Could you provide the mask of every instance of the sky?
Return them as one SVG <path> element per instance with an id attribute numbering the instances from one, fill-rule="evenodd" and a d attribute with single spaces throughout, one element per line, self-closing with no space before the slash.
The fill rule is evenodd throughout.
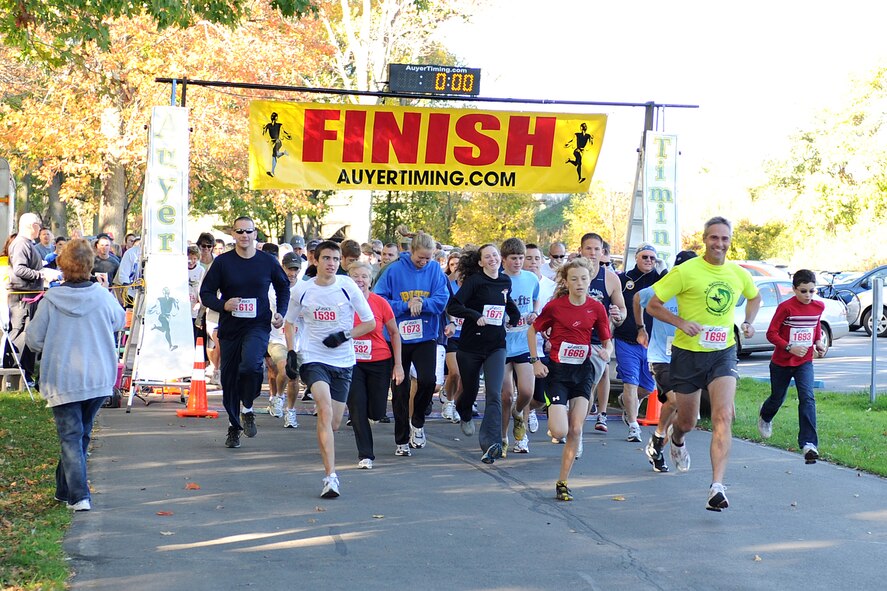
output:
<path id="1" fill-rule="evenodd" d="M 887 65 L 887 45 L 882 30 L 887 19 L 887 4 L 873 1 L 847 0 L 840 2 L 784 0 L 750 0 L 731 4 L 697 0 L 610 2 L 590 0 L 489 0 L 487 9 L 474 15 L 470 24 L 445 27 L 443 34 L 447 46 L 462 58 L 464 66 L 481 68 L 481 96 L 700 105 L 698 109 L 665 109 L 663 131 L 679 135 L 679 189 L 693 206 L 682 210 L 682 219 L 700 219 L 719 208 L 746 209 L 746 188 L 763 180 L 762 162 L 786 153 L 791 134 L 811 122 L 818 110 L 839 105 L 854 78 L 863 78 L 878 65 Z M 631 188 L 645 115 L 642 108 L 531 106 L 527 110 L 606 112 L 610 118 L 595 178 L 615 189 Z M 710 211 L 701 212 L 703 201 Z"/>

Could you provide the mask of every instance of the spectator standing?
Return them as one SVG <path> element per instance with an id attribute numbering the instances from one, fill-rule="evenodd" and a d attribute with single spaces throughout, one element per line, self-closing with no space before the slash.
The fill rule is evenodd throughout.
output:
<path id="1" fill-rule="evenodd" d="M 119 258 L 111 252 L 112 244 L 111 237 L 105 233 L 97 235 L 95 246 L 96 253 L 94 265 L 94 273 L 98 282 L 107 288 L 115 277 L 121 262 Z"/>
<path id="2" fill-rule="evenodd" d="M 53 235 L 51 231 L 47 228 L 41 228 L 38 242 L 34 245 L 42 260 L 46 258 L 46 256 L 54 252 Z"/>

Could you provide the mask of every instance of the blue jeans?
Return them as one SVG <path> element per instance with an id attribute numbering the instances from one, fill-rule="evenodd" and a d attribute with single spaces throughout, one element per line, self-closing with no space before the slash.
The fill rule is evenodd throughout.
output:
<path id="1" fill-rule="evenodd" d="M 263 380 L 264 355 L 268 348 L 270 329 L 264 326 L 255 326 L 244 331 L 236 338 L 220 339 L 221 356 L 220 365 L 223 394 L 223 403 L 231 425 L 239 430 L 243 430 L 240 422 L 241 404 L 245 408 L 252 408 L 254 400 L 259 397 Z"/>
<path id="2" fill-rule="evenodd" d="M 799 421 L 798 444 L 800 449 L 808 443 L 818 446 L 818 439 L 816 429 L 816 406 L 813 388 L 814 378 L 813 361 L 809 361 L 796 367 L 781 366 L 770 363 L 771 388 L 771 394 L 763 404 L 760 411 L 761 418 L 770 423 L 785 400 L 791 379 L 794 377 L 799 403 L 798 409 Z"/>
<path id="3" fill-rule="evenodd" d="M 87 458 L 86 454 L 90 439 L 94 419 L 107 397 L 99 397 L 52 407 L 61 447 L 61 454 L 56 473 L 56 490 L 55 495 L 57 499 L 73 504 L 85 499 L 90 499 L 90 493 L 87 481 Z"/>

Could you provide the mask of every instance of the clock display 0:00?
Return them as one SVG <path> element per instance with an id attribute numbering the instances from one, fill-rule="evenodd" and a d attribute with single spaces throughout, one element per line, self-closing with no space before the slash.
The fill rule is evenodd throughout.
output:
<path id="1" fill-rule="evenodd" d="M 475 83 L 475 75 L 468 73 L 464 74 L 456 73 L 450 75 L 443 72 L 438 72 L 435 78 L 435 91 L 441 91 L 450 90 L 454 92 L 462 92 L 469 93 L 473 91 Z M 448 86 L 448 76 L 449 78 L 449 89 Z"/>

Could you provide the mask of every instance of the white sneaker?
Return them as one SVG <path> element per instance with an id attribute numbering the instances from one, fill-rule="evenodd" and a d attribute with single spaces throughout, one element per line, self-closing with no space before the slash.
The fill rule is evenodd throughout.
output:
<path id="1" fill-rule="evenodd" d="M 629 430 L 628 434 L 627 441 L 632 442 L 641 442 L 642 433 L 639 424 L 635 422 L 629 425 Z"/>
<path id="2" fill-rule="evenodd" d="M 763 438 L 768 439 L 772 436 L 772 422 L 766 422 L 763 418 L 759 416 L 758 421 L 758 429 L 760 434 Z"/>
<path id="3" fill-rule="evenodd" d="M 674 444 L 673 437 L 673 427 L 669 426 L 667 433 L 667 438 L 670 442 L 670 455 L 675 468 L 680 472 L 687 472 L 690 468 L 690 458 L 689 453 L 686 447 L 686 439 L 683 446 L 678 447 Z"/>
<path id="4" fill-rule="evenodd" d="M 445 405 L 450 401 L 445 390 L 442 387 L 438 394 L 438 398 L 439 402 L 443 405 Z"/>
<path id="5" fill-rule="evenodd" d="M 410 448 L 408 444 L 398 444 L 396 447 L 395 454 L 396 456 L 409 457 L 411 456 Z"/>
<path id="6" fill-rule="evenodd" d="M 527 454 L 529 453 L 529 441 L 528 436 L 525 435 L 521 440 L 517 440 L 512 450 L 514 453 Z"/>
<path id="7" fill-rule="evenodd" d="M 452 421 L 454 407 L 454 403 L 448 400 L 444 400 L 446 401 L 442 401 L 443 405 L 443 408 L 441 412 L 441 417 L 446 420 Z"/>
<path id="8" fill-rule="evenodd" d="M 286 399 L 285 395 L 277 395 L 274 408 L 275 413 L 271 416 L 275 416 L 276 418 L 280 418 L 284 417 Z"/>
<path id="9" fill-rule="evenodd" d="M 706 506 L 707 510 L 718 512 L 728 508 L 729 504 L 725 492 L 725 487 L 720 483 L 711 483 L 708 499 Z"/>
<path id="10" fill-rule="evenodd" d="M 802 450 L 806 464 L 815 464 L 820 457 L 818 451 L 817 447 L 811 443 L 807 443 L 803 446 Z"/>
<path id="11" fill-rule="evenodd" d="M 535 410 L 530 410 L 528 418 L 528 429 L 530 433 L 534 433 L 538 431 L 539 426 L 539 422 Z"/>
<path id="12" fill-rule="evenodd" d="M 424 428 L 414 428 L 411 424 L 410 428 L 411 434 L 410 432 L 409 447 L 416 449 L 420 449 L 425 447 L 427 440 L 424 432 Z"/>
<path id="13" fill-rule="evenodd" d="M 221 376 L 220 378 L 221 373 L 220 370 L 217 370 L 213 371 L 212 376 L 209 381 L 209 384 L 217 386 L 221 386 Z"/>
<path id="14" fill-rule="evenodd" d="M 297 412 L 295 408 L 293 409 L 287 409 L 285 412 L 284 424 L 284 428 L 298 428 Z"/>
<path id="15" fill-rule="evenodd" d="M 331 499 L 340 496 L 339 487 L 339 479 L 335 473 L 323 478 L 323 486 L 321 496 L 323 498 Z"/>
<path id="16" fill-rule="evenodd" d="M 584 450 L 583 439 L 580 437 L 578 446 L 575 458 L 577 460 L 581 458 Z"/>
<path id="17" fill-rule="evenodd" d="M 369 470 L 373 468 L 373 460 L 368 458 L 364 458 L 358 462 L 358 468 L 360 469 L 364 469 Z"/>
<path id="18" fill-rule="evenodd" d="M 76 512 L 79 511 L 91 511 L 91 504 L 89 499 L 84 499 L 74 504 L 67 505 L 68 509 Z"/>
<path id="19" fill-rule="evenodd" d="M 451 421 L 451 422 L 455 424 L 459 424 L 461 421 L 461 417 L 459 413 L 455 408 L 455 402 L 451 402 L 449 403 L 453 405 L 453 409 L 452 411 L 453 415 Z"/>

